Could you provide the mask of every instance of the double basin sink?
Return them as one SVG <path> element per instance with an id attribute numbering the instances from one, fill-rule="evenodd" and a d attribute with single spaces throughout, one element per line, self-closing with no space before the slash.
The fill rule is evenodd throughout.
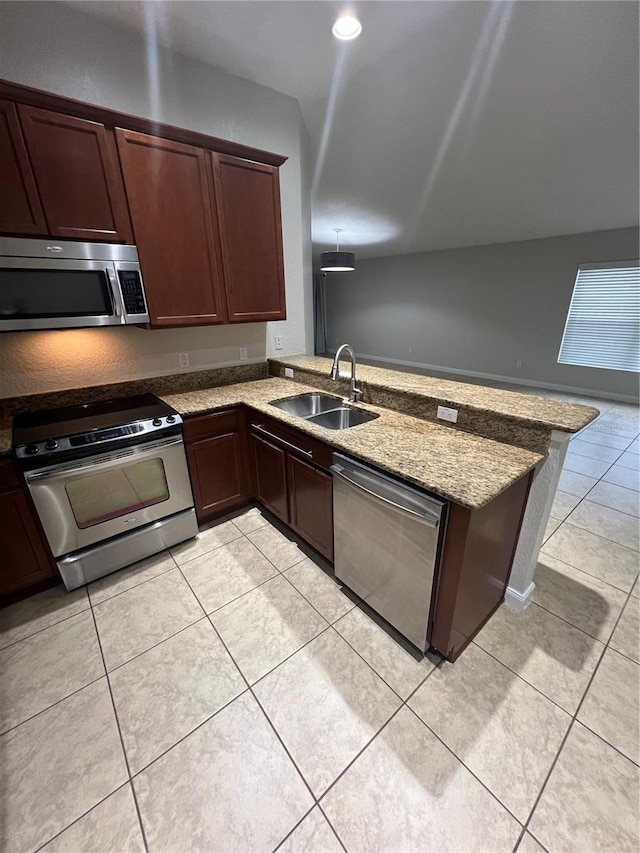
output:
<path id="1" fill-rule="evenodd" d="M 271 403 L 271 405 L 291 414 L 328 429 L 341 430 L 365 423 L 380 416 L 374 413 L 344 405 L 341 399 L 320 393 L 305 393 L 300 395 Z"/>

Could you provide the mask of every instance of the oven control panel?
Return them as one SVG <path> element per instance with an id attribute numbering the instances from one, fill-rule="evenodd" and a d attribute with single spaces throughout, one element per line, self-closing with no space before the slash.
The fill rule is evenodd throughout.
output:
<path id="1" fill-rule="evenodd" d="M 98 429 L 69 436 L 62 436 L 44 441 L 30 443 L 16 446 L 14 450 L 16 458 L 25 460 L 37 457 L 49 457 L 62 455 L 74 451 L 93 448 L 97 451 L 100 444 L 117 445 L 118 442 L 126 441 L 131 445 L 131 439 L 140 435 L 141 439 L 155 432 L 160 433 L 171 430 L 182 423 L 182 418 L 177 413 L 109 428 Z"/>

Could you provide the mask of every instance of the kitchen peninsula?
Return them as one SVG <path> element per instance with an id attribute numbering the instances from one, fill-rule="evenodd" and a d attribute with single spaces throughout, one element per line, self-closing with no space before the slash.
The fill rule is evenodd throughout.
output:
<path id="1" fill-rule="evenodd" d="M 441 547 L 441 570 L 434 592 L 429 643 L 453 661 L 504 599 L 527 510 L 533 475 L 547 464 L 552 436 L 561 431 L 567 438 L 598 416 L 595 409 L 476 386 L 366 367 L 358 371 L 365 393 L 356 407 L 376 418 L 345 430 L 330 430 L 273 405 L 281 400 L 322 391 L 334 394 L 338 406 L 346 386 L 328 379 L 327 360 L 304 356 L 241 368 L 224 369 L 4 401 L 5 415 L 2 452 L 10 451 L 10 415 L 26 408 L 45 408 L 81 400 L 95 400 L 152 391 L 183 417 L 188 464 L 200 523 L 257 500 L 330 561 L 333 556 L 332 454 L 335 450 L 446 501 L 449 509 Z M 459 424 L 435 422 L 436 405 L 458 408 Z M 280 378 L 286 368 L 294 377 Z"/>

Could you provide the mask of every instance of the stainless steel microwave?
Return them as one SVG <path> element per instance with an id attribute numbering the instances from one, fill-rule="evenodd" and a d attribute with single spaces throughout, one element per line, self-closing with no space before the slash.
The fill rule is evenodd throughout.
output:
<path id="1" fill-rule="evenodd" d="M 42 240 L 36 239 L 0 237 L 0 331 L 76 328 L 149 323 L 149 315 L 136 247 L 130 245 Z"/>

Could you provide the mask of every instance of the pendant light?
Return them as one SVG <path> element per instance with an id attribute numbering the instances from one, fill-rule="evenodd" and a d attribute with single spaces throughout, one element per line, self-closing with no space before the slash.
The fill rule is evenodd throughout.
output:
<path id="1" fill-rule="evenodd" d="M 339 235 L 341 228 L 336 230 L 336 252 L 325 252 L 321 254 L 321 271 L 331 271 L 335 272 L 342 271 L 353 271 L 355 268 L 355 254 L 352 252 L 340 251 L 339 244 Z"/>

